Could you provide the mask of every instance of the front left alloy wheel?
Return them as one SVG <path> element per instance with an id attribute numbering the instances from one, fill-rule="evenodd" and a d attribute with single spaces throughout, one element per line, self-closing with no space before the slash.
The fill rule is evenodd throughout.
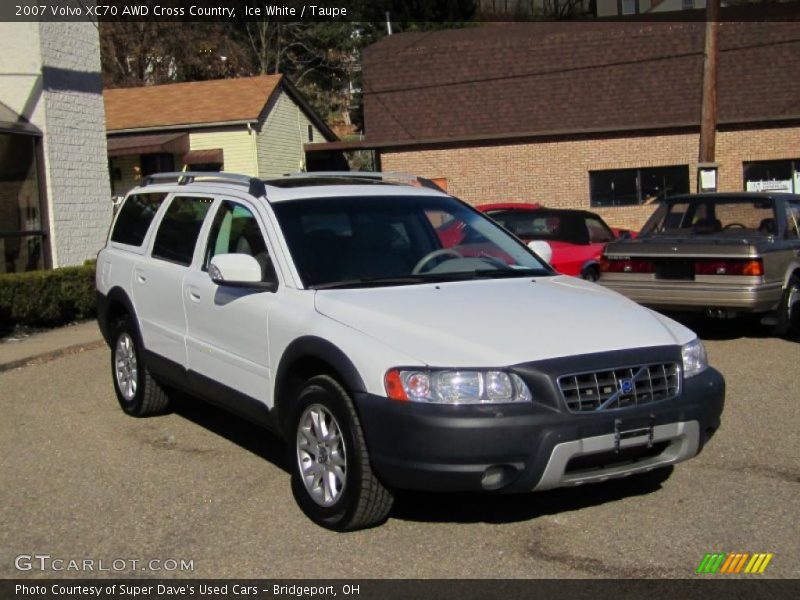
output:
<path id="1" fill-rule="evenodd" d="M 294 403 L 290 417 L 289 458 L 292 469 L 292 489 L 299 506 L 308 517 L 321 526 L 338 531 L 349 531 L 374 526 L 385 520 L 393 504 L 393 497 L 372 471 L 364 435 L 352 401 L 346 390 L 332 376 L 320 375 L 308 380 Z"/>

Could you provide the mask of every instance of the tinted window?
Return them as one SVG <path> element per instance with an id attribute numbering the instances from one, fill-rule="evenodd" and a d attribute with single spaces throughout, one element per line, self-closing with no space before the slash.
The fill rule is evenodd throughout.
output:
<path id="1" fill-rule="evenodd" d="M 788 202 L 786 206 L 787 232 L 787 236 L 792 239 L 797 239 L 800 235 L 800 202 Z"/>
<path id="2" fill-rule="evenodd" d="M 747 199 L 718 197 L 718 198 L 687 203 L 667 203 L 658 209 L 642 230 L 643 234 L 673 233 L 688 234 L 715 234 L 733 236 L 774 234 L 776 225 L 774 208 L 771 200 L 765 199 L 751 200 Z"/>
<path id="3" fill-rule="evenodd" d="M 159 258 L 187 266 L 191 264 L 196 242 L 206 214 L 213 200 L 206 198 L 175 197 L 171 202 L 159 226 L 152 253 L 153 258 Z"/>
<path id="4" fill-rule="evenodd" d="M 420 279 L 467 279 L 491 276 L 528 276 L 532 274 L 547 275 L 551 273 L 526 248 L 491 221 L 450 197 L 392 196 L 309 199 L 277 202 L 272 205 L 298 270 L 306 286 L 337 284 L 356 285 L 364 281 L 392 278 L 390 285 L 417 284 Z"/>
<path id="5" fill-rule="evenodd" d="M 589 243 L 588 233 L 582 215 L 565 211 L 549 211 L 544 209 L 533 211 L 498 211 L 489 213 L 491 217 L 518 237 L 526 241 L 535 240 L 547 240 L 562 241 L 575 244 L 585 244 Z"/>
<path id="6" fill-rule="evenodd" d="M 138 194 L 129 196 L 121 208 L 111 237 L 112 241 L 135 246 L 141 246 L 151 223 L 166 195 L 167 194 Z"/>
<path id="7" fill-rule="evenodd" d="M 207 270 L 212 257 L 221 254 L 246 254 L 255 258 L 261 267 L 262 271 L 262 280 L 265 280 L 265 276 L 272 271 L 271 263 L 267 247 L 257 221 L 251 211 L 243 205 L 228 201 L 223 201 L 220 206 L 215 216 L 209 237 L 203 269 Z"/>
<path id="8" fill-rule="evenodd" d="M 614 238 L 613 234 L 610 230 L 600 219 L 592 217 L 586 217 L 586 223 L 589 233 L 590 243 L 606 243 L 612 241 Z"/>

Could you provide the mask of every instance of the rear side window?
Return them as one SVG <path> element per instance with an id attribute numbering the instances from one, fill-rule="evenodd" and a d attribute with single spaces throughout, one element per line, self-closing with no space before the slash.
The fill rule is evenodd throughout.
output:
<path id="1" fill-rule="evenodd" d="M 586 217 L 586 223 L 589 233 L 590 243 L 605 243 L 613 241 L 614 237 L 612 232 L 607 228 L 603 222 L 598 219 L 591 217 Z"/>
<path id="2" fill-rule="evenodd" d="M 208 198 L 182 197 L 175 197 L 171 202 L 159 226 L 153 248 L 152 257 L 161 259 L 187 266 L 191 264 L 199 233 L 206 215 L 212 203 L 212 199 Z"/>
<path id="3" fill-rule="evenodd" d="M 141 246 L 151 223 L 167 194 L 148 193 L 150 194 L 137 194 L 129 196 L 121 208 L 111 236 L 111 241 L 134 246 Z"/>

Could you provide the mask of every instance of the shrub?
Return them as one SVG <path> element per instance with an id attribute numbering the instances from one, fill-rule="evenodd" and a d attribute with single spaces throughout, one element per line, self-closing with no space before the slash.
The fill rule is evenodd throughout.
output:
<path id="1" fill-rule="evenodd" d="M 0 331 L 7 332 L 17 325 L 36 326 L 54 326 L 68 323 L 74 320 L 96 316 L 95 283 L 95 265 L 88 261 L 84 265 L 76 267 L 65 267 L 52 270 L 0 275 Z"/>

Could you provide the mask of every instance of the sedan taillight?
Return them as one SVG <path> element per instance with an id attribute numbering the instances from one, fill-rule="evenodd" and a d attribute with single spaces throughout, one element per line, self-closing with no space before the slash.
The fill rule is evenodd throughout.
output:
<path id="1" fill-rule="evenodd" d="M 635 259 L 610 259 L 603 257 L 600 262 L 600 267 L 602 272 L 617 273 L 653 273 L 655 269 L 653 260 Z"/>
<path id="2" fill-rule="evenodd" d="M 762 259 L 705 259 L 695 261 L 695 275 L 733 275 L 762 276 L 764 273 Z"/>

